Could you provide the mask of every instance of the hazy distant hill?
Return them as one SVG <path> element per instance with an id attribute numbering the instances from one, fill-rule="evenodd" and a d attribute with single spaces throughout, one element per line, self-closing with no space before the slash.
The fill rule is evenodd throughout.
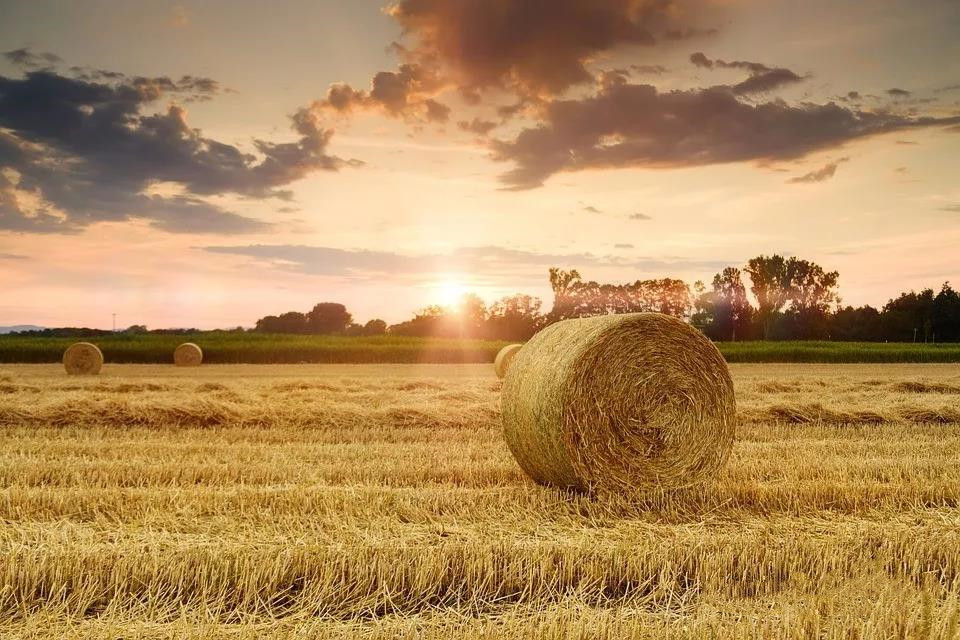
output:
<path id="1" fill-rule="evenodd" d="M 5 334 L 23 331 L 41 330 L 45 328 L 40 326 L 32 325 L 14 325 L 12 326 L 0 326 L 0 334 Z"/>

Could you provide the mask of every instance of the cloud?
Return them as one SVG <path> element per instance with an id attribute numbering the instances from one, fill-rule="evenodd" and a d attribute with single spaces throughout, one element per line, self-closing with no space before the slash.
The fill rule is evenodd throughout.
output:
<path id="1" fill-rule="evenodd" d="M 614 245 L 615 248 L 620 249 L 633 249 L 634 245 L 633 244 L 623 243 L 619 243 Z"/>
<path id="2" fill-rule="evenodd" d="M 947 205 L 940 208 L 943 211 L 956 213 L 960 213 L 960 204 L 950 204 L 952 205 Z"/>
<path id="3" fill-rule="evenodd" d="M 909 97 L 911 94 L 911 92 L 903 89 L 897 88 L 891 88 L 886 91 L 887 94 L 891 96 L 896 98 L 900 98 Z"/>
<path id="4" fill-rule="evenodd" d="M 444 85 L 434 69 L 422 64 L 410 63 L 400 65 L 397 71 L 381 71 L 374 76 L 369 90 L 359 90 L 343 83 L 332 85 L 328 90 L 326 98 L 315 102 L 312 108 L 343 114 L 364 110 L 375 110 L 392 117 L 431 122 L 446 122 L 451 109 L 432 98 Z"/>
<path id="5" fill-rule="evenodd" d="M 144 112 L 169 93 L 209 93 L 217 90 L 215 81 L 186 75 L 177 81 L 154 78 L 125 78 L 93 81 L 64 76 L 50 71 L 31 71 L 21 78 L 0 77 L 0 229 L 40 233 L 73 233 L 99 221 L 146 220 L 158 228 L 174 232 L 240 233 L 266 229 L 265 223 L 233 213 L 202 199 L 208 196 L 235 194 L 251 198 L 288 197 L 283 187 L 315 171 L 333 171 L 348 163 L 325 152 L 334 131 L 322 127 L 317 115 L 304 108 L 290 117 L 296 140 L 288 142 L 253 141 L 254 154 L 205 136 L 188 124 L 185 110 L 174 103 L 159 111 Z M 173 196 L 150 195 L 150 188 L 159 183 L 177 184 L 179 193 Z"/>
<path id="6" fill-rule="evenodd" d="M 5 59 L 12 64 L 32 69 L 54 66 L 62 62 L 61 58 L 55 54 L 47 52 L 33 53 L 29 48 L 25 47 L 4 52 L 2 54 Z"/>
<path id="7" fill-rule="evenodd" d="M 592 169 L 640 167 L 649 168 L 674 168 L 736 162 L 765 162 L 797 159 L 815 151 L 835 148 L 858 139 L 884 133 L 960 123 L 960 117 L 912 117 L 890 113 L 855 110 L 832 104 L 803 103 L 794 105 L 781 100 L 755 104 L 742 101 L 727 87 L 659 92 L 655 86 L 625 83 L 602 86 L 593 97 L 551 101 L 541 109 L 541 124 L 523 129 L 513 140 L 497 140 L 492 143 L 493 159 L 512 163 L 516 166 L 501 177 L 508 189 L 536 188 L 555 173 Z"/>
<path id="8" fill-rule="evenodd" d="M 603 211 L 593 206 L 584 206 L 583 209 L 585 212 L 599 214 L 603 213 Z"/>
<path id="9" fill-rule="evenodd" d="M 497 127 L 497 123 L 492 121 L 483 120 L 479 118 L 475 118 L 471 121 L 462 121 L 458 122 L 458 127 L 462 130 L 475 134 L 482 137 L 488 135 L 493 129 Z"/>
<path id="10" fill-rule="evenodd" d="M 432 279 L 439 273 L 465 273 L 491 275 L 525 274 L 540 280 L 549 266 L 574 267 L 618 267 L 661 272 L 691 268 L 716 269 L 728 265 L 730 261 L 700 261 L 681 258 L 661 259 L 653 258 L 627 259 L 615 256 L 598 256 L 590 253 L 564 254 L 531 252 L 493 246 L 463 247 L 445 254 L 402 254 L 393 252 L 297 245 L 245 245 L 241 246 L 208 246 L 202 248 L 207 252 L 250 257 L 279 269 L 314 275 L 360 279 L 384 276 Z"/>
<path id="11" fill-rule="evenodd" d="M 839 163 L 847 161 L 849 158 L 843 158 L 837 161 L 829 163 L 821 168 L 800 176 L 789 179 L 787 183 L 800 184 L 822 182 L 828 180 L 834 176 Z"/>
<path id="12" fill-rule="evenodd" d="M 649 215 L 642 213 L 639 212 L 628 215 L 628 219 L 632 220 L 643 221 L 651 220 L 653 218 Z"/>
<path id="13" fill-rule="evenodd" d="M 8 253 L 0 252 L 0 260 L 28 260 L 28 257 L 20 254 Z"/>
<path id="14" fill-rule="evenodd" d="M 667 72 L 668 71 L 667 67 L 660 65 L 648 65 L 634 64 L 629 67 L 634 72 L 640 74 L 646 74 L 659 75 Z"/>
<path id="15" fill-rule="evenodd" d="M 402 27 L 412 46 L 400 50 L 408 59 L 429 61 L 443 68 L 458 86 L 472 90 L 509 89 L 524 95 L 556 95 L 575 85 L 593 81 L 593 76 L 586 66 L 601 53 L 624 47 L 654 45 L 658 39 L 697 37 L 710 31 L 683 23 L 699 13 L 700 2 L 639 2 L 635 0 L 560 0 L 521 2 L 510 0 L 400 0 L 388 12 Z"/>
<path id="16" fill-rule="evenodd" d="M 769 92 L 786 85 L 802 82 L 805 78 L 786 68 L 770 67 L 761 63 L 746 61 L 735 61 L 729 62 L 718 59 L 713 61 L 700 51 L 690 55 L 690 61 L 696 66 L 707 69 L 722 68 L 740 69 L 748 71 L 749 77 L 740 83 L 733 85 L 732 89 L 735 94 L 744 95 Z"/>

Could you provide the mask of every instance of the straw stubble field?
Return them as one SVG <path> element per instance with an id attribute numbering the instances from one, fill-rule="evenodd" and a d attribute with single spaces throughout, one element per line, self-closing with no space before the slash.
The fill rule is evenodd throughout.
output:
<path id="1" fill-rule="evenodd" d="M 205 366 L 191 371 L 165 366 L 107 364 L 99 377 L 68 377 L 54 365 L 5 365 L 0 377 L 0 636 L 60 638 L 335 638 L 658 637 L 711 635 L 718 637 L 955 637 L 960 629 L 960 371 L 957 365 L 732 365 L 740 424 L 731 460 L 715 483 L 695 489 L 586 497 L 536 486 L 523 476 L 501 437 L 498 381 L 489 365 Z"/>

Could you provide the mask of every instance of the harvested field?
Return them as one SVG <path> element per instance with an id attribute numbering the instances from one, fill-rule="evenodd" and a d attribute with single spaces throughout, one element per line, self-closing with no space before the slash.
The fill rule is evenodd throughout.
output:
<path id="1" fill-rule="evenodd" d="M 0 365 L 0 638 L 449 638 L 872 637 L 956 637 L 960 632 L 960 366 L 944 364 L 823 365 L 732 365 L 740 425 L 730 462 L 713 484 L 676 491 L 589 497 L 537 486 L 523 475 L 500 435 L 499 382 L 490 365 L 208 365 L 196 369 L 107 363 L 97 378 L 67 377 L 60 365 Z"/>

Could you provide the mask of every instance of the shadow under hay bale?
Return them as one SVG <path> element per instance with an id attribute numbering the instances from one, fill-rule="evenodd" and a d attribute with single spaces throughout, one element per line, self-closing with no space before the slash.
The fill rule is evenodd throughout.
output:
<path id="1" fill-rule="evenodd" d="M 523 470 L 538 483 L 574 489 L 676 488 L 695 484 L 715 475 L 728 459 L 734 437 L 736 414 L 733 384 L 726 363 L 714 344 L 687 323 L 664 314 L 638 313 L 567 320 L 550 325 L 532 338 L 516 355 L 504 381 L 501 402 L 506 442 Z"/>
<path id="2" fill-rule="evenodd" d="M 174 365 L 181 367 L 192 367 L 201 366 L 203 355 L 201 348 L 197 345 L 193 343 L 182 343 L 174 350 Z"/>
<path id="3" fill-rule="evenodd" d="M 522 344 L 510 344 L 501 349 L 496 356 L 494 363 L 494 369 L 498 378 L 504 378 L 513 360 L 522 347 Z"/>
<path id="4" fill-rule="evenodd" d="M 95 375 L 99 373 L 102 367 L 104 360 L 102 353 L 96 345 L 85 342 L 78 342 L 68 347 L 64 354 L 62 359 L 66 372 L 71 375 Z"/>

